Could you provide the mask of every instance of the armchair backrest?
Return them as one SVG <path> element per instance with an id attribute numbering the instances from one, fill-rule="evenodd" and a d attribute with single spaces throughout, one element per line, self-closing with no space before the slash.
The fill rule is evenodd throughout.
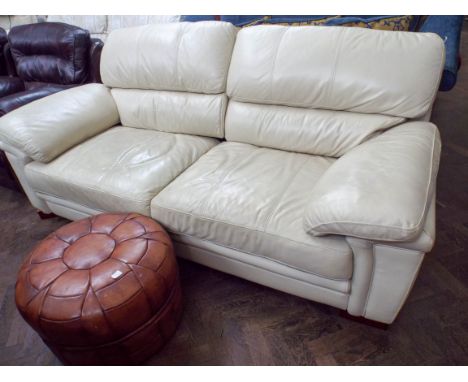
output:
<path id="1" fill-rule="evenodd" d="M 7 74 L 7 70 L 6 63 L 3 51 L 5 46 L 8 42 L 7 35 L 6 31 L 2 28 L 0 26 L 0 75 L 5 75 Z"/>
<path id="2" fill-rule="evenodd" d="M 408 119 L 421 117 L 430 109 L 435 98 L 444 62 L 444 44 L 437 35 L 416 33 L 371 30 L 360 28 L 330 27 L 290 27 L 269 25 L 246 28 L 238 33 L 228 76 L 227 93 L 230 98 L 226 121 L 226 139 L 282 149 L 321 155 L 340 156 L 380 130 L 386 129 Z"/>
<path id="3" fill-rule="evenodd" d="M 153 129 L 161 131 L 219 137 L 224 137 L 224 121 L 227 99 L 225 92 L 227 74 L 237 30 L 231 23 L 203 22 L 201 23 L 177 23 L 159 24 L 114 30 L 108 37 L 101 56 L 101 77 L 104 84 L 112 88 L 112 93 L 118 108 L 122 124 L 131 127 Z"/>
<path id="4" fill-rule="evenodd" d="M 11 55 L 15 64 L 17 74 L 24 82 L 40 82 L 67 85 L 80 84 L 85 82 L 88 76 L 89 62 L 89 53 L 91 42 L 89 32 L 78 27 L 62 23 L 38 23 L 13 27 L 8 36 Z"/>

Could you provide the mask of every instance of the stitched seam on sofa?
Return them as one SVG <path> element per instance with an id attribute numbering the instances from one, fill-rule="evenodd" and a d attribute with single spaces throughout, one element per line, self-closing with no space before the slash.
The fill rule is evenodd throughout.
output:
<path id="1" fill-rule="evenodd" d="M 277 45 L 276 50 L 275 56 L 272 67 L 270 79 L 270 97 L 273 98 L 273 87 L 275 74 L 276 66 L 277 61 L 281 45 L 283 41 L 284 37 L 288 30 L 288 28 L 284 28 L 283 32 Z"/>
<path id="2" fill-rule="evenodd" d="M 36 171 L 30 167 L 28 167 L 28 171 L 33 172 L 37 174 L 41 177 L 45 176 L 53 180 L 60 181 L 64 181 L 64 183 L 72 185 L 76 187 L 90 190 L 94 191 L 98 193 L 104 194 L 104 196 L 108 196 L 108 195 L 127 201 L 141 203 L 147 203 L 148 200 L 140 199 L 131 199 L 124 196 L 118 195 L 111 192 L 101 190 L 85 184 L 78 184 L 68 180 L 65 180 L 61 178 L 52 176 L 52 175 Z M 47 194 L 54 195 L 53 193 L 40 191 L 35 188 L 33 188 L 35 192 L 41 192 Z M 155 197 L 153 196 L 149 198 L 149 202 Z"/>
<path id="3" fill-rule="evenodd" d="M 398 313 L 399 313 L 406 301 L 409 294 L 413 287 L 415 283 L 421 268 L 421 265 L 424 259 L 424 255 L 419 262 L 418 269 L 416 273 L 415 272 L 414 277 L 411 283 L 407 289 L 406 287 L 406 290 L 402 299 L 400 299 L 400 303 L 393 318 L 395 318 Z"/>
<path id="4" fill-rule="evenodd" d="M 281 265 L 299 272 L 322 278 L 332 281 L 343 282 L 350 282 L 351 278 L 346 279 L 342 278 L 334 278 L 327 276 L 322 275 L 309 270 L 305 270 L 283 262 L 279 260 L 261 255 L 242 249 L 237 248 L 224 244 L 213 241 L 200 238 L 193 235 L 182 233 L 167 229 L 167 231 L 171 233 L 176 235 L 183 236 L 191 238 L 195 237 L 198 240 L 205 241 L 203 242 L 214 244 L 218 246 L 246 254 L 264 259 Z M 199 247 L 192 245 L 203 250 L 207 250 L 207 249 Z M 189 246 L 193 244 L 182 243 Z M 223 255 L 225 258 L 231 258 L 227 256 Z M 209 250 L 209 251 L 214 253 L 213 251 Z"/>
<path id="5" fill-rule="evenodd" d="M 169 211 L 173 211 L 179 213 L 183 215 L 187 215 L 191 216 L 196 219 L 207 220 L 239 228 L 250 231 L 258 232 L 258 233 L 277 238 L 280 238 L 286 241 L 289 241 L 303 247 L 315 248 L 323 250 L 326 249 L 334 252 L 338 252 L 337 250 L 329 247 L 305 244 L 283 236 L 269 233 L 252 228 L 236 225 L 223 221 L 198 216 L 193 214 L 180 211 L 175 209 L 164 207 L 158 205 L 156 208 L 164 209 Z M 230 249 L 237 250 L 253 255 L 253 256 L 264 257 L 264 256 L 247 251 L 243 249 L 241 250 L 237 248 L 231 247 L 225 244 L 217 243 L 219 242 L 205 240 Z M 331 280 L 342 281 L 347 281 L 351 278 L 331 278 L 327 276 L 322 276 L 321 274 L 312 272 L 313 271 L 306 271 L 309 273 L 320 277 L 327 278 Z M 277 262 L 284 265 L 294 268 L 293 266 L 282 263 L 280 260 L 272 259 L 270 260 Z M 181 235 L 190 236 L 195 236 L 183 233 L 174 232 Z M 201 239 L 197 237 L 197 239 L 203 240 L 205 239 Z M 265 258 L 269 259 L 271 258 L 266 257 Z M 300 270 L 299 268 L 296 269 Z"/>
<path id="6" fill-rule="evenodd" d="M 374 280 L 376 265 L 375 249 L 375 245 L 373 243 L 372 245 L 372 271 L 368 290 L 364 307 L 363 314 L 364 318 L 367 314 L 367 309 L 371 294 L 372 294 L 374 285 Z"/>
<path id="7" fill-rule="evenodd" d="M 217 137 L 223 138 L 225 135 L 224 131 L 225 129 L 225 124 L 224 122 L 225 118 L 223 118 L 223 111 L 224 113 L 224 117 L 225 117 L 227 105 L 226 100 L 226 98 L 223 92 L 223 97 L 221 102 L 221 106 L 218 115 L 218 124 L 216 136 Z"/>
<path id="8" fill-rule="evenodd" d="M 396 246 L 389 245 L 389 244 L 376 243 L 372 245 L 374 246 L 381 247 L 390 248 L 397 251 L 402 252 L 415 252 L 419 254 L 426 254 L 424 253 L 426 252 L 412 249 L 403 248 Z"/>
<path id="9" fill-rule="evenodd" d="M 216 185 L 216 187 L 212 187 L 211 190 L 218 190 L 219 193 L 221 183 L 222 183 L 237 169 L 243 166 L 244 164 L 245 163 L 250 161 L 250 159 L 254 152 L 253 151 L 249 151 L 241 160 L 234 164 L 231 168 L 227 170 L 225 174 L 217 180 Z M 206 198 L 202 204 L 202 210 L 206 210 L 205 205 L 210 202 L 209 198 Z M 211 191 L 214 193 L 217 191 Z"/>
<path id="10" fill-rule="evenodd" d="M 209 250 L 210 249 L 201 248 L 195 245 L 179 242 L 175 240 L 175 242 L 185 246 L 191 246 L 211 253 L 215 256 L 222 257 L 231 261 L 237 262 L 268 272 L 299 282 L 319 288 L 342 294 L 349 297 L 348 293 L 311 283 L 301 280 L 279 273 L 271 271 L 261 267 L 254 264 L 251 264 L 241 260 L 232 258 L 216 252 Z M 339 280 L 321 276 L 317 275 L 316 276 L 333 281 L 350 281 L 348 280 Z M 281 264 L 290 268 L 295 269 L 295 268 L 285 264 Z M 241 252 L 252 255 L 252 254 L 248 252 L 240 251 Z M 305 273 L 309 273 L 302 270 L 298 270 Z M 190 236 L 189 234 L 184 236 Z M 257 254 L 253 256 L 258 256 Z M 314 275 L 316 274 L 310 273 Z"/>
<path id="11" fill-rule="evenodd" d="M 337 42 L 335 50 L 334 60 L 332 68 L 330 82 L 329 80 L 325 99 L 325 104 L 329 105 L 328 104 L 329 99 L 331 99 L 333 95 L 334 86 L 336 74 L 336 70 L 338 65 L 338 61 L 340 56 L 340 51 L 343 39 L 343 33 L 344 35 L 346 28 L 342 28 L 338 30 Z"/>
<path id="12" fill-rule="evenodd" d="M 292 186 L 293 182 L 307 163 L 309 162 L 305 160 L 300 163 L 300 165 L 297 171 L 289 180 L 281 193 L 278 195 L 271 211 L 265 219 L 265 222 L 263 231 L 266 232 L 267 229 L 273 216 L 277 211 L 279 207 L 280 203 L 284 197 L 285 194 L 289 189 Z"/>
<path id="13" fill-rule="evenodd" d="M 69 202 L 85 208 L 94 211 L 101 213 L 103 213 L 107 211 L 97 208 L 88 206 L 88 205 L 82 203 L 78 203 L 50 193 L 40 192 L 42 191 L 33 190 L 39 197 L 47 202 L 54 203 L 66 208 L 73 209 L 75 209 L 69 206 L 64 203 L 60 204 L 59 201 Z M 56 201 L 47 199 L 48 195 L 49 196 L 59 200 Z M 81 211 L 75 210 L 81 213 L 85 213 L 87 212 Z"/>
<path id="14" fill-rule="evenodd" d="M 184 35 L 185 30 L 181 30 L 183 29 L 183 27 L 178 29 L 178 33 L 177 38 L 178 42 L 177 45 L 176 60 L 175 64 L 176 72 L 176 77 L 179 84 L 181 90 L 185 88 L 184 83 L 182 79 L 179 74 L 179 59 L 180 49 L 182 38 L 183 33 Z"/>
<path id="15" fill-rule="evenodd" d="M 239 27 L 235 27 L 234 37 L 230 42 L 229 50 L 230 54 L 227 55 L 224 69 L 223 78 L 223 83 L 221 84 L 221 88 L 214 94 L 222 94 L 220 93 L 226 94 L 226 98 L 227 96 L 227 85 L 229 72 L 231 65 L 235 43 L 237 39 L 237 34 L 240 28 Z"/>
<path id="16" fill-rule="evenodd" d="M 350 228 L 345 226 L 354 227 L 352 226 L 357 226 L 370 227 L 368 226 L 379 228 L 383 228 L 394 233 L 400 233 L 402 232 L 407 233 L 411 233 L 417 232 L 417 228 L 404 228 L 393 226 L 388 226 L 369 223 L 364 223 L 349 221 L 331 221 L 333 222 L 321 223 L 316 225 L 309 229 L 308 233 L 313 233 L 316 228 L 320 228 L 325 227 L 317 233 L 324 234 L 337 234 L 335 229 L 331 230 L 325 230 L 328 226 L 337 224 L 344 225 L 344 229 L 347 230 Z M 379 240 L 375 237 L 381 234 L 377 234 L 369 237 L 362 237 L 364 238 L 374 240 Z M 338 234 L 341 235 L 342 233 Z"/>

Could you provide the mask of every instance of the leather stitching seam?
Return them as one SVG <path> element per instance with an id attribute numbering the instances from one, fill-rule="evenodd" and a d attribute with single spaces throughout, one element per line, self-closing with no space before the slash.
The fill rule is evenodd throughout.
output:
<path id="1" fill-rule="evenodd" d="M 318 285 L 284 275 L 280 273 L 274 272 L 246 262 L 238 259 L 231 258 L 222 254 L 204 248 L 200 248 L 195 245 L 184 243 L 179 243 L 185 246 L 189 246 L 197 248 L 211 253 L 218 257 L 222 257 L 231 261 L 238 262 L 258 269 L 278 275 L 295 281 L 313 286 L 319 288 L 342 294 L 348 297 L 350 295 L 345 292 L 340 291 L 323 286 Z M 326 277 L 318 276 L 320 277 L 334 281 L 341 281 L 339 280 L 331 279 Z M 348 280 L 341 280 L 342 281 L 350 281 Z M 308 273 L 307 271 L 303 273 Z M 290 266 L 285 265 L 288 267 Z M 249 252 L 244 252 L 247 253 Z"/>

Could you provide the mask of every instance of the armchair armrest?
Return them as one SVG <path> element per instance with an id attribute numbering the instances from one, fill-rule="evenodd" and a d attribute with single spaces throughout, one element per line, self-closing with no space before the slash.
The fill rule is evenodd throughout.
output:
<path id="1" fill-rule="evenodd" d="M 89 72 L 87 82 L 101 83 L 100 66 L 101 55 L 104 44 L 101 39 L 93 38 L 92 37 L 89 52 Z"/>
<path id="2" fill-rule="evenodd" d="M 24 91 L 25 87 L 24 86 L 24 82 L 17 77 L 1 76 L 0 77 L 0 98 L 6 97 L 6 96 L 23 91 Z M 1 112 L 0 110 L 0 115 L 2 115 Z"/>
<path id="3" fill-rule="evenodd" d="M 71 86 L 63 85 L 55 85 L 49 84 L 41 87 L 25 90 L 24 89 L 24 85 L 21 90 L 0 98 L 0 116 L 4 115 L 18 108 L 36 100 L 69 88 Z M 8 78 L 14 78 L 13 76 Z"/>
<path id="4" fill-rule="evenodd" d="M 119 117 L 117 108 L 108 88 L 101 84 L 89 84 L 65 90 L 35 101 L 13 111 L 0 118 L 0 144 L 7 152 L 9 146 L 22 152 L 36 161 L 48 162 L 72 147 L 118 123 Z"/>
<path id="5" fill-rule="evenodd" d="M 362 144 L 340 158 L 327 170 L 312 190 L 311 199 L 304 216 L 304 227 L 307 232 L 315 236 L 334 234 L 350 236 L 379 241 L 407 241 L 413 239 L 421 233 L 434 191 L 439 162 L 441 145 L 439 133 L 436 126 L 427 122 L 409 122 L 393 128 Z"/>

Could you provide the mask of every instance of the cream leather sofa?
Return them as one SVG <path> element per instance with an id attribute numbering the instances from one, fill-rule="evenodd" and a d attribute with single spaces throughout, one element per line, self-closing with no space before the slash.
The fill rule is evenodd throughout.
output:
<path id="1" fill-rule="evenodd" d="M 435 35 L 350 28 L 261 26 L 237 30 L 230 24 L 218 22 L 164 24 L 112 31 L 102 52 L 101 71 L 104 85 L 92 84 L 74 88 L 32 103 L 0 118 L 0 141 L 34 207 L 74 220 L 105 211 L 132 211 L 152 216 L 170 230 L 179 256 L 286 292 L 343 309 L 354 315 L 386 323 L 392 323 L 409 293 L 425 255 L 433 246 L 435 235 L 435 187 L 441 141 L 436 126 L 425 121 L 434 101 L 444 62 L 444 43 Z"/>

